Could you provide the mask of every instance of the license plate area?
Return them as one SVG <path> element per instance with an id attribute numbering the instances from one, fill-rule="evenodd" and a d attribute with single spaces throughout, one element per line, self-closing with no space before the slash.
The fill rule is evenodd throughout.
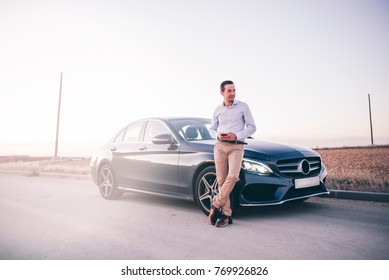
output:
<path id="1" fill-rule="evenodd" d="M 316 177 L 305 178 L 301 179 L 295 179 L 295 188 L 298 189 L 312 187 L 320 185 L 320 176 L 316 176 Z"/>

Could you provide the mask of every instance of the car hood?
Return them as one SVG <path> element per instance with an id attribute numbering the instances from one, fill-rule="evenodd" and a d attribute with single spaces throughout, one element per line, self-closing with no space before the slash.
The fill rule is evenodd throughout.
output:
<path id="1" fill-rule="evenodd" d="M 253 139 L 249 139 L 245 142 L 249 143 L 245 147 L 245 156 L 252 158 L 260 158 L 268 160 L 272 160 L 275 161 L 282 158 L 282 159 L 303 157 L 307 157 L 320 156 L 316 152 L 311 149 L 304 147 L 293 145 L 288 144 L 271 142 L 261 141 Z"/>
<path id="2" fill-rule="evenodd" d="M 318 156 L 320 155 L 311 149 L 299 146 L 281 143 L 270 142 L 253 139 L 247 139 L 246 142 L 248 143 L 245 147 L 245 157 L 250 158 L 260 159 L 270 161 L 276 161 L 282 158 L 283 159 L 303 157 L 309 157 Z M 203 141 L 197 141 L 191 142 L 192 144 L 204 146 L 203 147 L 202 151 L 207 150 L 212 153 L 216 140 L 207 140 Z"/>

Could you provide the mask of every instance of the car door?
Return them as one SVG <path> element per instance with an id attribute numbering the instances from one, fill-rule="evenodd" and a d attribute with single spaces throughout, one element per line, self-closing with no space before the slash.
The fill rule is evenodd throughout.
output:
<path id="1" fill-rule="evenodd" d="M 112 155 L 112 165 L 119 186 L 126 187 L 133 187 L 139 185 L 139 179 L 136 171 L 137 149 L 145 122 L 138 122 L 131 124 L 123 131 L 118 136 L 115 140 L 111 147 Z"/>
<path id="2" fill-rule="evenodd" d="M 178 189 L 178 173 L 179 145 L 162 121 L 153 120 L 147 122 L 144 132 L 143 142 L 140 142 L 137 148 L 139 153 L 136 161 L 137 167 L 137 172 L 144 188 L 151 191 L 161 193 L 176 193 Z"/>

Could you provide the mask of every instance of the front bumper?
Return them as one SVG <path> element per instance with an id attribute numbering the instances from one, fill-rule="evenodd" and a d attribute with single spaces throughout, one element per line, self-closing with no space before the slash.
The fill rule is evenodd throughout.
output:
<path id="1" fill-rule="evenodd" d="M 270 175 L 258 175 L 245 172 L 242 172 L 240 179 L 235 186 L 234 193 L 237 197 L 240 205 L 245 206 L 259 206 L 278 205 L 289 201 L 305 199 L 311 197 L 325 194 L 329 194 L 328 190 L 326 189 L 325 182 L 327 174 L 325 167 L 323 165 L 321 171 L 318 177 L 318 182 L 313 185 L 305 186 L 302 188 L 296 188 L 295 179 L 286 178 L 274 173 Z"/>

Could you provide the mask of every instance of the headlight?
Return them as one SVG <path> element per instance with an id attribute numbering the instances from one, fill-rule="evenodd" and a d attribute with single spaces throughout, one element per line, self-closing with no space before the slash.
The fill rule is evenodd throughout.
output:
<path id="1" fill-rule="evenodd" d="M 248 172 L 254 173 L 262 175 L 265 174 L 269 174 L 273 173 L 269 166 L 265 163 L 264 162 L 256 161 L 245 159 L 243 159 L 242 164 L 242 169 L 243 169 Z"/>
<path id="2" fill-rule="evenodd" d="M 318 176 L 320 176 L 320 180 L 324 182 L 324 180 L 327 176 L 328 175 L 327 172 L 326 168 L 324 164 L 322 164 L 321 169 L 320 175 Z"/>

